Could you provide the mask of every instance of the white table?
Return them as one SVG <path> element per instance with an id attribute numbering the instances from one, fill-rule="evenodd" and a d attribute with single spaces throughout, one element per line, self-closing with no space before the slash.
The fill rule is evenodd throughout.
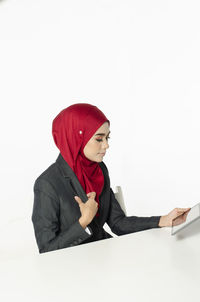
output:
<path id="1" fill-rule="evenodd" d="M 1 281 L 0 300 L 4 302 L 11 301 L 41 302 L 74 301 L 96 301 L 100 302 L 115 301 L 143 301 L 147 302 L 152 301 L 172 302 L 177 301 L 199 301 L 200 293 L 199 289 L 200 281 L 200 224 L 196 223 L 195 227 L 189 229 L 180 236 L 171 236 L 171 228 L 153 229 L 77 246 L 51 252 L 24 257 L 16 256 L 6 260 L 0 260 Z"/>

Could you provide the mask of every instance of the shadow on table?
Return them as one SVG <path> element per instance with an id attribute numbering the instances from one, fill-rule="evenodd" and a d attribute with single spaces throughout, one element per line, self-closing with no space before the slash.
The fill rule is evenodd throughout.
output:
<path id="1" fill-rule="evenodd" d="M 183 229 L 181 230 L 180 231 L 177 235 L 174 236 L 176 236 L 176 240 L 182 240 L 189 237 L 194 237 L 200 234 L 200 219 L 197 219 L 197 220 Z"/>

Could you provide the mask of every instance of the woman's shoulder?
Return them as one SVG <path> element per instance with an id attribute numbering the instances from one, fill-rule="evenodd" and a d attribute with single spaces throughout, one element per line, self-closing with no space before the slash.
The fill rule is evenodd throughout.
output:
<path id="1" fill-rule="evenodd" d="M 39 179 L 50 179 L 55 176 L 55 175 L 57 168 L 55 163 L 52 164 L 40 173 L 36 179 L 36 180 Z"/>
<path id="2" fill-rule="evenodd" d="M 59 171 L 55 162 L 48 167 L 35 179 L 33 189 L 34 187 L 34 191 L 44 191 L 48 192 L 53 191 L 55 192 L 55 184 L 59 179 Z"/>

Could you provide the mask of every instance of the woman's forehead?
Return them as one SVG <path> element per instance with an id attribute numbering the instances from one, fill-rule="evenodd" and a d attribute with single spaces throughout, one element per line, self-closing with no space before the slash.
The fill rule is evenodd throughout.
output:
<path id="1" fill-rule="evenodd" d="M 94 136 L 99 135 L 108 135 L 110 133 L 109 128 L 110 130 L 109 123 L 107 122 L 105 122 L 102 126 L 98 128 L 99 129 L 95 132 Z"/>

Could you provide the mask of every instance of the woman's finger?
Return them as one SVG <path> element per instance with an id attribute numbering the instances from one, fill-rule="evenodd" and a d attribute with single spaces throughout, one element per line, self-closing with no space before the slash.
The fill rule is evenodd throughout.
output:
<path id="1" fill-rule="evenodd" d="M 79 198 L 81 197 L 75 196 L 74 195 L 74 199 L 79 203 L 77 204 L 81 204 L 82 202 L 83 201 Z"/>
<path id="2" fill-rule="evenodd" d="M 180 212 L 185 212 L 189 210 L 191 208 L 178 208 L 177 211 Z"/>
<path id="3" fill-rule="evenodd" d="M 96 192 L 89 192 L 88 194 L 87 192 L 87 197 L 90 198 L 96 199 L 95 198 L 96 196 Z"/>
<path id="4" fill-rule="evenodd" d="M 94 200 L 96 196 L 96 192 L 92 191 L 94 192 L 90 192 L 90 197 L 94 198 Z"/>

